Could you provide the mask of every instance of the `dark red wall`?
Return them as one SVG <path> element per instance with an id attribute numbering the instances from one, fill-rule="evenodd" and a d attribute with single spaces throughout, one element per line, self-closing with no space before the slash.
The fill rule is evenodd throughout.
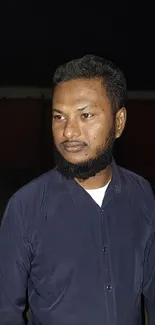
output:
<path id="1" fill-rule="evenodd" d="M 138 173 L 143 175 L 148 178 L 155 180 L 155 101 L 143 100 L 130 100 L 128 103 L 128 116 L 126 128 L 122 137 L 119 141 L 117 146 L 118 148 L 118 155 L 122 164 L 128 168 L 133 170 Z"/>
<path id="2" fill-rule="evenodd" d="M 4 99 L 0 101 L 0 169 L 14 168 L 17 169 L 34 169 L 39 172 L 42 168 L 44 164 L 44 154 L 47 154 L 49 138 L 48 134 L 48 130 L 46 130 L 47 123 L 50 106 L 46 101 L 39 100 L 25 99 Z M 48 156 L 47 159 L 48 162 Z"/>
<path id="3" fill-rule="evenodd" d="M 41 130 L 41 106 L 40 101 L 34 100 L 1 100 L 0 103 L 0 161 L 0 168 L 19 168 L 17 167 L 23 168 L 32 167 L 39 168 L 40 164 L 40 152 Z"/>

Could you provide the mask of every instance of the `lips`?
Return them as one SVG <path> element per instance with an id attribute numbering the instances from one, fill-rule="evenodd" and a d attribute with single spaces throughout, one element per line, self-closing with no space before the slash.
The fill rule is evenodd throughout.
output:
<path id="1" fill-rule="evenodd" d="M 82 150 L 86 145 L 84 143 L 76 142 L 70 142 L 72 143 L 67 142 L 63 144 L 62 145 L 65 150 L 65 151 L 70 152 L 78 152 Z"/>

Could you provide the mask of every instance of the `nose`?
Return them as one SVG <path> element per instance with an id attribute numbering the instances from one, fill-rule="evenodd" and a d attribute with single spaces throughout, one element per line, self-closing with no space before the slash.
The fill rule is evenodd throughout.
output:
<path id="1" fill-rule="evenodd" d="M 63 134 L 65 138 L 69 140 L 76 139 L 81 135 L 81 132 L 78 124 L 77 121 L 72 121 L 74 120 L 70 121 L 68 120 L 65 125 L 64 131 Z"/>

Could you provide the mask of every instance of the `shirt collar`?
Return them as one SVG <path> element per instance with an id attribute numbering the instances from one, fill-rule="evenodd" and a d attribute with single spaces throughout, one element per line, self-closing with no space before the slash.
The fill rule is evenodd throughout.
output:
<path id="1" fill-rule="evenodd" d="M 120 194 L 122 191 L 122 186 L 121 179 L 120 170 L 114 159 L 113 158 L 112 165 L 112 179 L 110 185 L 112 187 L 116 194 Z"/>
<path id="2" fill-rule="evenodd" d="M 111 165 L 112 167 L 112 179 L 107 189 L 104 201 L 104 205 L 105 205 L 110 201 L 114 194 L 115 195 L 121 194 L 122 190 L 121 181 L 121 177 L 119 168 L 116 163 L 114 159 L 113 160 Z M 84 196 L 85 191 L 76 181 L 70 180 L 66 180 L 66 178 L 62 176 L 61 176 L 63 180 L 63 184 L 65 185 L 67 192 L 69 192 L 72 197 L 73 201 L 78 201 L 82 202 L 84 200 L 85 194 Z M 78 199 L 77 196 L 77 189 L 78 189 L 81 191 L 78 191 Z M 80 189 L 81 187 L 81 190 Z"/>

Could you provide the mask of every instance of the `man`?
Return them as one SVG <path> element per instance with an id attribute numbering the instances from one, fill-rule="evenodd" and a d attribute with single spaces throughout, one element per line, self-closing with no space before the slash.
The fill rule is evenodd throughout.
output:
<path id="1" fill-rule="evenodd" d="M 5 213 L 0 233 L 0 325 L 23 325 L 22 315 L 25 308 L 27 287 L 30 311 L 29 325 L 142 325 L 142 297 L 144 297 L 146 306 L 149 316 L 150 325 L 155 325 L 155 201 L 149 184 L 141 177 L 131 172 L 117 166 L 112 157 L 112 150 L 115 139 L 120 137 L 124 129 L 126 121 L 126 111 L 125 107 L 126 93 L 126 83 L 123 73 L 110 62 L 92 55 L 88 55 L 82 58 L 72 61 L 58 68 L 55 73 L 53 82 L 52 121 L 52 127 L 55 146 L 56 168 L 19 190 L 10 200 Z"/>

